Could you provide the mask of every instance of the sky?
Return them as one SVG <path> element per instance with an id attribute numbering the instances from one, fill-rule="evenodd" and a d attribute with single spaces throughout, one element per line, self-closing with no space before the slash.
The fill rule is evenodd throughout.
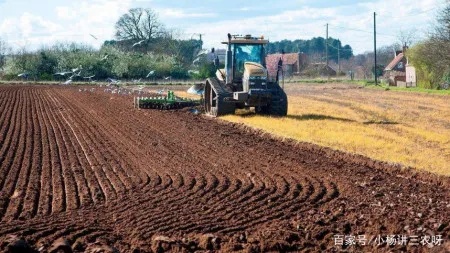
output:
<path id="1" fill-rule="evenodd" d="M 350 0 L 331 1 L 325 0 L 270 0 L 266 1 L 256 0 L 239 1 L 235 0 L 222 1 L 214 0 L 205 1 L 194 0 L 61 0 L 0 0 L 0 39 L 4 40 L 14 49 L 25 47 L 33 50 L 45 46 L 50 46 L 58 42 L 79 42 L 99 48 L 105 40 L 114 39 L 115 25 L 120 16 L 126 13 L 131 8 L 139 7 L 152 9 L 157 13 L 160 21 L 167 27 L 176 30 L 182 39 L 198 38 L 201 33 L 205 48 L 223 48 L 220 42 L 225 41 L 227 33 L 236 34 L 251 34 L 255 36 L 263 36 L 271 41 L 306 39 L 326 36 L 326 24 L 328 24 L 329 36 L 340 40 L 343 45 L 348 44 L 352 47 L 355 54 L 373 50 L 373 40 L 374 12 L 376 12 L 377 40 L 377 48 L 399 42 L 399 33 L 414 33 L 416 41 L 425 38 L 427 33 L 435 22 L 437 11 L 445 5 L 445 0 L 364 0 L 360 1 Z"/>

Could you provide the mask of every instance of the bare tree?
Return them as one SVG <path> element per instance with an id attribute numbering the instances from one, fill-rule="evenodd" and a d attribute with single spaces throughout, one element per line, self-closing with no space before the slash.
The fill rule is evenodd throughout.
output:
<path id="1" fill-rule="evenodd" d="M 121 16 L 115 25 L 116 33 L 116 38 L 120 40 L 135 40 L 133 41 L 150 40 L 159 37 L 165 34 L 165 29 L 163 24 L 159 21 L 157 13 L 150 9 L 136 8 L 132 8 L 125 14 Z"/>
<path id="2" fill-rule="evenodd" d="M 401 46 L 405 46 L 409 47 L 416 43 L 418 38 L 417 35 L 417 29 L 414 28 L 410 30 L 402 30 L 398 33 L 397 38 L 401 45 Z"/>

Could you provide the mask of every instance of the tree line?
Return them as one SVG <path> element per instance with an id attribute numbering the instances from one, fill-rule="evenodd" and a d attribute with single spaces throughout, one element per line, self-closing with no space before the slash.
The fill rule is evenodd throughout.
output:
<path id="1" fill-rule="evenodd" d="M 136 79 L 146 77 L 152 79 L 158 79 L 166 77 L 179 78 L 204 78 L 214 74 L 214 66 L 199 55 L 203 42 L 193 38 L 185 40 L 180 39 L 178 31 L 167 27 L 159 21 L 157 13 L 150 9 L 136 8 L 130 10 L 119 18 L 115 25 L 115 38 L 104 42 L 100 49 L 95 49 L 90 46 L 78 43 L 57 43 L 51 46 L 43 47 L 36 51 L 30 51 L 25 48 L 21 48 L 13 52 L 6 42 L 0 38 L 0 79 L 14 79 L 21 73 L 28 77 L 39 80 L 59 80 L 67 77 L 59 74 L 81 67 L 82 74 L 73 78 L 80 78 L 96 75 L 95 79 L 117 78 Z M 350 45 L 343 45 L 339 39 L 316 37 L 309 40 L 283 40 L 269 43 L 267 47 L 267 53 L 287 53 L 302 52 L 308 55 L 310 62 L 326 62 L 325 53 L 327 45 L 329 64 L 336 69 L 341 69 L 343 74 L 356 70 L 362 72 L 360 78 L 371 78 L 376 70 L 379 76 L 385 66 L 393 59 L 395 50 L 400 50 L 404 42 L 382 47 L 377 49 L 377 57 L 379 66 L 373 67 L 374 57 L 373 51 L 355 55 Z M 410 63 L 416 67 L 420 87 L 435 88 L 444 82 L 450 82 L 450 7 L 450 1 L 447 0 L 446 5 L 439 13 L 436 26 L 426 39 L 410 46 L 406 54 Z M 194 66 L 193 61 L 201 63 Z"/>
<path id="2" fill-rule="evenodd" d="M 80 79 L 91 76 L 99 80 L 109 78 L 137 79 L 141 78 L 158 79 L 168 77 L 176 79 L 185 79 L 193 76 L 189 71 L 196 56 L 202 48 L 202 41 L 195 39 L 184 40 L 178 39 L 177 30 L 166 28 L 159 20 L 157 14 L 150 9 L 133 8 L 119 18 L 115 25 L 116 34 L 114 40 L 105 41 L 99 50 L 90 46 L 79 43 L 57 43 L 51 46 L 43 47 L 35 51 L 30 51 L 24 47 L 14 52 L 0 37 L 0 74 L 3 79 L 15 79 L 19 73 L 23 77 L 30 78 L 34 80 L 57 80 L 67 78 L 63 73 L 69 72 L 73 69 L 80 68 L 81 72 L 72 78 Z"/>
<path id="3" fill-rule="evenodd" d="M 326 48 L 328 43 L 328 59 L 338 62 L 338 58 L 343 59 L 350 59 L 353 55 L 352 49 L 350 45 L 342 45 L 340 40 L 329 37 L 327 42 L 324 37 L 315 37 L 309 40 L 283 40 L 276 42 L 270 42 L 267 49 L 267 53 L 277 53 L 281 52 L 290 53 L 298 53 L 302 52 L 312 57 L 317 61 L 324 61 L 326 57 Z"/>

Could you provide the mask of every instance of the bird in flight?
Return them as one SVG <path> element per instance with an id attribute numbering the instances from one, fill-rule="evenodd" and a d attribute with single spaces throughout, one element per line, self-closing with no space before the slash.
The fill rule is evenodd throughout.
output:
<path id="1" fill-rule="evenodd" d="M 69 79 L 62 84 L 67 85 L 68 85 L 72 83 L 72 79 Z"/>
<path id="2" fill-rule="evenodd" d="M 68 71 L 64 71 L 62 72 L 58 72 L 53 75 L 57 75 L 64 76 L 70 74 L 71 74 L 73 73 Z"/>
<path id="3" fill-rule="evenodd" d="M 91 34 L 89 35 L 94 38 L 95 40 L 99 39 L 97 37 Z"/>
<path id="4" fill-rule="evenodd" d="M 132 45 L 132 47 L 134 47 L 138 45 L 140 45 L 146 40 L 141 40 L 137 42 Z"/>
<path id="5" fill-rule="evenodd" d="M 95 75 L 91 75 L 91 76 L 82 77 L 85 79 L 89 79 L 87 80 L 92 81 L 92 78 L 96 76 Z"/>
<path id="6" fill-rule="evenodd" d="M 153 75 L 155 71 L 153 70 L 152 70 L 147 74 L 146 78 L 147 78 Z"/>
<path id="7" fill-rule="evenodd" d="M 74 73 L 78 71 L 81 71 L 82 70 L 82 66 L 80 65 L 79 67 L 72 69 L 72 73 Z"/>

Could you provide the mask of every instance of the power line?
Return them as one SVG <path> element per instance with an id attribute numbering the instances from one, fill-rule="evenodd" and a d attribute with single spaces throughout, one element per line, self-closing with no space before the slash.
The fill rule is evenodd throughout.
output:
<path id="1" fill-rule="evenodd" d="M 342 29 L 356 31 L 370 34 L 374 34 L 373 33 L 372 31 L 361 30 L 363 29 L 349 28 L 335 25 L 331 25 L 331 26 Z M 379 35 L 380 35 L 392 37 L 397 37 L 397 36 L 389 34 L 379 33 L 376 34 Z"/>
<path id="2" fill-rule="evenodd" d="M 388 17 L 388 18 L 397 19 L 413 17 L 417 17 L 417 15 L 419 15 L 430 12 L 431 11 L 435 10 L 439 8 L 441 8 L 441 6 L 436 6 L 430 9 L 425 10 L 416 12 L 408 15 L 400 16 L 394 16 L 383 14 L 378 14 L 377 12 L 377 16 Z"/>

